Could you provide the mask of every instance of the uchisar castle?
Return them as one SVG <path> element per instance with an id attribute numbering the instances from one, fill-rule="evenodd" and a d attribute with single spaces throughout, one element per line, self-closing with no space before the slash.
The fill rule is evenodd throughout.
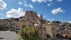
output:
<path id="1" fill-rule="evenodd" d="M 46 39 L 46 38 L 50 37 L 51 38 L 55 38 L 66 37 L 71 38 L 71 24 L 66 22 L 54 21 L 50 21 L 43 19 L 42 15 L 38 15 L 36 12 L 32 11 L 26 11 L 25 14 L 26 15 L 19 18 L 12 18 L 4 19 L 0 19 L 0 31 L 4 30 L 8 30 L 4 27 L 10 26 L 8 27 L 15 28 L 10 30 L 12 31 L 16 31 L 14 30 L 19 29 L 20 30 L 21 29 L 26 25 L 30 27 L 41 27 L 42 29 L 38 31 L 41 31 L 42 35 L 42 38 Z"/>

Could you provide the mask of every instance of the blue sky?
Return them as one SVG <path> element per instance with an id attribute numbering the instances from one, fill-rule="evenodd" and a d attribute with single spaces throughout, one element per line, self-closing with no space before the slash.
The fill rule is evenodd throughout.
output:
<path id="1" fill-rule="evenodd" d="M 12 17 L 16 18 L 22 16 L 24 16 L 26 10 L 27 11 L 32 10 L 38 13 L 38 15 L 42 14 L 44 19 L 49 20 L 56 20 L 63 21 L 67 21 L 71 22 L 71 0 L 0 0 L 0 19 L 7 18 L 11 18 Z"/>

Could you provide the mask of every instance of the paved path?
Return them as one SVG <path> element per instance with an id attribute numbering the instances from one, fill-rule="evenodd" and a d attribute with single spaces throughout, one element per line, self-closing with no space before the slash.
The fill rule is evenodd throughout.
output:
<path id="1" fill-rule="evenodd" d="M 0 31 L 0 40 L 19 40 L 19 35 L 14 32 L 6 31 Z"/>

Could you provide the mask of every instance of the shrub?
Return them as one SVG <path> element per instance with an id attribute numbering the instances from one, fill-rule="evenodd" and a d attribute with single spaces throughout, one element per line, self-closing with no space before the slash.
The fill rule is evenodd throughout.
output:
<path id="1" fill-rule="evenodd" d="M 23 39 L 24 40 L 39 40 L 38 35 L 38 29 L 34 27 L 25 26 L 25 27 L 20 30 L 19 33 L 22 37 Z"/>

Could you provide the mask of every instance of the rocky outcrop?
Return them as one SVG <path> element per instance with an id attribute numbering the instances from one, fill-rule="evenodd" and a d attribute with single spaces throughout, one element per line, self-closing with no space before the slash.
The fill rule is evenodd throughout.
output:
<path id="1" fill-rule="evenodd" d="M 32 11 L 26 11 L 25 17 L 28 18 L 33 17 L 31 18 L 35 17 L 33 18 L 38 18 L 37 13 Z"/>

